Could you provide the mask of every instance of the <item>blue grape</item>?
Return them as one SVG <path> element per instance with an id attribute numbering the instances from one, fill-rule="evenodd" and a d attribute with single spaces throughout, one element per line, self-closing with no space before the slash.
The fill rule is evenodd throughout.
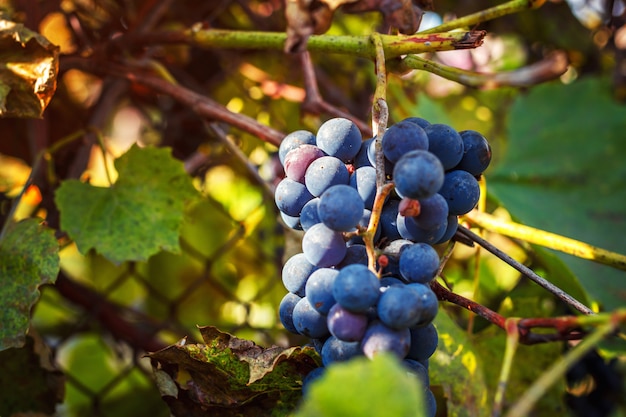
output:
<path id="1" fill-rule="evenodd" d="M 307 231 L 311 227 L 316 224 L 321 223 L 318 212 L 318 207 L 320 199 L 319 196 L 308 201 L 303 207 L 300 213 L 299 221 L 301 226 L 304 231 Z"/>
<path id="2" fill-rule="evenodd" d="M 438 158 L 433 154 L 427 151 L 420 150 L 416 150 L 407 153 L 398 160 L 393 170 L 393 176 L 397 192 L 402 196 L 418 200 L 429 197 L 437 193 L 443 184 L 444 180 L 444 170 L 442 165 Z"/>
<path id="3" fill-rule="evenodd" d="M 433 393 L 430 389 L 429 389 L 425 391 L 425 398 L 424 398 L 426 405 L 426 417 L 435 417 L 437 413 L 437 404 L 436 399 Z"/>
<path id="4" fill-rule="evenodd" d="M 382 139 L 382 146 L 384 155 L 391 163 L 395 163 L 405 154 L 414 150 L 428 150 L 429 144 L 429 140 L 424 129 L 417 124 L 406 120 L 395 124 L 386 130 Z"/>
<path id="5" fill-rule="evenodd" d="M 326 316 L 321 314 L 313 308 L 307 298 L 303 297 L 295 306 L 293 309 L 293 323 L 298 332 L 299 333 L 310 338 L 321 338 L 329 335 L 329 333 L 326 322 Z"/>
<path id="6" fill-rule="evenodd" d="M 399 359 L 403 359 L 409 351 L 411 338 L 409 328 L 399 329 L 401 330 L 391 329 L 379 321 L 375 321 L 368 326 L 361 343 L 361 347 L 365 356 L 371 359 L 377 354 L 387 352 L 396 355 Z"/>
<path id="7" fill-rule="evenodd" d="M 418 293 L 422 304 L 422 309 L 419 321 L 416 325 L 419 326 L 423 326 L 432 322 L 438 313 L 438 300 L 435 294 L 430 287 L 427 285 L 416 283 L 411 283 L 406 286 L 410 288 Z"/>
<path id="8" fill-rule="evenodd" d="M 356 156 L 360 149 L 362 138 L 361 133 L 353 122 L 344 118 L 333 118 L 323 123 L 320 127 L 317 132 L 316 142 L 317 146 L 329 155 L 334 156 L 340 159 L 344 162 L 348 162 Z"/>
<path id="9" fill-rule="evenodd" d="M 304 183 L 305 174 L 308 167 L 313 161 L 325 155 L 323 151 L 316 146 L 305 144 L 291 150 L 285 157 L 284 164 L 284 168 L 286 176 L 298 182 Z"/>
<path id="10" fill-rule="evenodd" d="M 341 184 L 348 185 L 350 175 L 346 166 L 341 160 L 333 156 L 325 156 L 317 159 L 310 164 L 306 171 L 305 178 L 306 187 L 313 196 L 319 197 L 325 191 L 332 186 Z"/>
<path id="11" fill-rule="evenodd" d="M 293 322 L 293 311 L 296 305 L 302 298 L 293 293 L 289 292 L 284 296 L 279 305 L 279 318 L 285 329 L 292 333 L 297 334 L 299 333 Z"/>
<path id="12" fill-rule="evenodd" d="M 443 124 L 431 124 L 424 129 L 428 137 L 429 145 L 428 150 L 439 158 L 445 170 L 452 169 L 460 162 L 464 152 L 462 139 L 458 132 L 450 126 Z"/>
<path id="13" fill-rule="evenodd" d="M 406 217 L 398 214 L 397 223 L 398 230 L 402 238 L 411 240 L 415 242 L 421 242 L 431 244 L 433 244 L 441 239 L 447 228 L 447 222 L 442 223 L 438 228 L 429 230 L 421 228 L 417 223 L 414 217 Z"/>
<path id="14" fill-rule="evenodd" d="M 341 269 L 346 266 L 352 264 L 361 264 L 367 266 L 368 264 L 368 259 L 366 247 L 362 244 L 353 244 L 348 246 L 346 255 L 344 258 L 337 266 L 338 269 Z"/>
<path id="15" fill-rule="evenodd" d="M 464 170 L 475 176 L 479 176 L 486 170 L 490 163 L 492 154 L 490 146 L 486 138 L 478 132 L 471 130 L 465 130 L 460 132 L 459 132 L 464 144 L 464 151 L 462 159 L 454 169 L 459 169 Z"/>
<path id="16" fill-rule="evenodd" d="M 282 282 L 287 290 L 302 297 L 305 295 L 305 290 L 306 282 L 311 274 L 318 268 L 310 263 L 302 252 L 294 255 L 285 262 L 282 271 Z"/>
<path id="17" fill-rule="evenodd" d="M 321 195 L 318 207 L 318 214 L 321 221 L 328 227 L 333 230 L 345 232 L 353 230 L 359 223 L 363 214 L 364 206 L 363 202 L 358 192 L 353 188 L 348 185 L 335 185 L 329 188 Z"/>
<path id="18" fill-rule="evenodd" d="M 370 166 L 365 166 L 356 169 L 351 175 L 349 181 L 349 185 L 357 190 L 357 191 L 364 203 L 364 207 L 371 210 L 373 206 L 376 193 L 376 169 Z"/>
<path id="19" fill-rule="evenodd" d="M 387 288 L 381 295 L 377 307 L 377 311 L 381 322 L 393 329 L 401 329 L 410 327 L 415 325 L 419 320 L 421 312 L 421 306 L 420 295 L 416 292 L 404 285 L 396 285 Z"/>
<path id="20" fill-rule="evenodd" d="M 406 284 L 399 278 L 394 276 L 387 276 L 380 279 L 380 281 L 381 291 L 389 287 L 396 285 L 402 285 Z"/>
<path id="21" fill-rule="evenodd" d="M 420 214 L 414 217 L 415 222 L 420 228 L 428 230 L 436 229 L 440 228 L 443 223 L 447 224 L 448 210 L 448 206 L 444 197 L 440 194 L 436 192 L 433 196 L 419 200 L 420 208 Z"/>
<path id="22" fill-rule="evenodd" d="M 280 212 L 281 219 L 282 219 L 286 226 L 292 229 L 297 230 L 303 230 L 302 226 L 300 222 L 300 217 L 296 216 L 289 216 L 286 214 L 282 212 Z"/>
<path id="23" fill-rule="evenodd" d="M 338 303 L 343 307 L 353 312 L 364 312 L 369 308 L 375 305 L 379 296 L 380 283 L 376 275 L 365 266 L 360 264 L 352 264 L 341 269 L 333 284 L 333 295 Z"/>
<path id="24" fill-rule="evenodd" d="M 382 236 L 391 241 L 401 239 L 400 233 L 398 232 L 397 225 L 398 207 L 400 202 L 397 200 L 388 200 L 382 209 L 379 222 L 379 227 Z"/>
<path id="25" fill-rule="evenodd" d="M 302 242 L 302 250 L 307 259 L 310 263 L 319 267 L 328 267 L 335 266 L 341 262 L 345 256 L 347 251 L 347 247 L 341 233 L 328 228 L 324 224 L 320 223 L 313 226 L 305 232 Z"/>
<path id="26" fill-rule="evenodd" d="M 304 205 L 313 198 L 313 197 L 307 189 L 304 184 L 295 181 L 288 178 L 284 178 L 278 184 L 275 191 L 275 201 L 279 210 L 289 216 L 298 217 Z"/>
<path id="27" fill-rule="evenodd" d="M 449 241 L 455 234 L 458 228 L 458 215 L 449 214 L 447 220 L 447 225 L 446 230 L 443 235 L 435 244 L 440 244 Z"/>
<path id="28" fill-rule="evenodd" d="M 467 213 L 473 209 L 479 201 L 480 193 L 480 188 L 478 182 L 474 176 L 466 171 L 460 170 L 456 170 L 445 173 L 445 180 L 439 192 L 447 201 L 450 214 L 462 215 Z"/>
<path id="29" fill-rule="evenodd" d="M 354 313 L 347 310 L 338 304 L 336 304 L 330 308 L 327 317 L 327 325 L 331 335 L 335 336 L 337 339 L 349 342 L 359 341 L 362 339 L 368 324 L 368 317 L 362 313 Z"/>
<path id="30" fill-rule="evenodd" d="M 345 361 L 357 356 L 362 355 L 360 344 L 359 342 L 349 342 L 343 341 L 333 336 L 330 336 L 323 345 L 321 353 L 322 362 L 325 367 L 335 362 Z"/>
<path id="31" fill-rule="evenodd" d="M 284 166 L 285 157 L 289 151 L 296 148 L 301 145 L 305 144 L 316 145 L 316 139 L 314 134 L 308 131 L 304 130 L 298 130 L 291 133 L 284 137 L 279 146 L 279 159 L 282 165 Z"/>
<path id="32" fill-rule="evenodd" d="M 377 167 L 376 156 L 376 148 L 375 137 L 369 144 L 367 151 L 368 160 L 373 167 Z M 394 165 L 392 162 L 385 158 L 383 158 L 384 162 L 385 174 L 387 176 L 393 171 Z"/>
<path id="33" fill-rule="evenodd" d="M 435 276 L 436 272 L 439 267 L 440 260 L 438 254 L 430 245 L 423 243 L 416 243 L 405 248 L 400 256 L 399 265 L 401 275 L 410 282 L 415 282 L 425 284 L 431 281 Z"/>
<path id="34" fill-rule="evenodd" d="M 314 309 L 323 315 L 327 315 L 332 306 L 335 305 L 335 300 L 332 293 L 332 286 L 335 279 L 339 272 L 338 270 L 330 268 L 321 268 L 314 271 L 309 277 L 306 282 L 305 293 L 306 297 L 309 301 Z"/>
<path id="35" fill-rule="evenodd" d="M 438 333 L 434 325 L 431 323 L 426 326 L 420 327 L 415 327 L 410 329 L 410 348 L 406 356 L 407 358 L 417 360 L 419 361 L 426 360 L 434 353 L 438 345 Z"/>

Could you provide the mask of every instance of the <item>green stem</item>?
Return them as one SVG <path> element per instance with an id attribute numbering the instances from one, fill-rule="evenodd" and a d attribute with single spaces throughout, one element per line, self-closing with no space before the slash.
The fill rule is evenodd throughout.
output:
<path id="1" fill-rule="evenodd" d="M 464 215 L 466 219 L 482 228 L 531 243 L 536 244 L 566 253 L 581 258 L 591 260 L 595 262 L 611 266 L 618 269 L 626 270 L 626 255 L 610 251 L 587 244 L 570 238 L 513 222 L 503 220 L 491 215 L 475 210 Z"/>
<path id="2" fill-rule="evenodd" d="M 405 36 L 401 35 L 396 36 L 378 34 L 387 59 L 398 57 L 402 55 L 461 49 L 475 48 L 481 44 L 486 32 L 482 31 L 469 31 L 465 32 L 436 33 Z M 187 40 L 200 47 L 211 48 L 264 49 L 283 50 L 287 37 L 286 33 L 280 32 L 237 31 L 213 29 L 192 29 L 186 32 Z M 311 52 L 346 54 L 375 60 L 377 52 L 369 36 L 356 36 L 315 35 L 308 37 L 307 50 Z M 171 36 L 175 41 L 180 42 L 185 38 Z"/>
<path id="3" fill-rule="evenodd" d="M 430 29 L 417 33 L 420 34 L 425 34 L 441 32 L 446 32 L 459 28 L 472 27 L 480 23 L 498 18 L 510 14 L 512 14 L 526 10 L 538 8 L 544 4 L 546 0 L 512 0 L 507 2 L 469 15 L 449 21 Z"/>
<path id="4" fill-rule="evenodd" d="M 599 327 L 574 348 L 568 352 L 558 361 L 538 378 L 531 386 L 508 411 L 505 417 L 522 417 L 527 416 L 533 407 L 549 388 L 556 382 L 576 363 L 585 355 L 597 346 L 601 341 L 615 330 L 617 323 L 612 316 L 609 320 Z"/>

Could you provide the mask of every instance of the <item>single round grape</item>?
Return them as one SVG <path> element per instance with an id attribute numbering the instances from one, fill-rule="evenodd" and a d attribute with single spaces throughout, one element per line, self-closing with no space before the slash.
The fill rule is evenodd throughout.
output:
<path id="1" fill-rule="evenodd" d="M 370 166 L 365 166 L 356 169 L 351 175 L 349 181 L 349 185 L 357 190 L 357 191 L 364 203 L 364 207 L 371 210 L 373 206 L 376 193 L 376 169 Z"/>
<path id="2" fill-rule="evenodd" d="M 333 336 L 330 336 L 323 345 L 321 353 L 322 362 L 325 367 L 335 362 L 339 362 L 346 361 L 354 357 L 362 355 L 360 344 L 359 342 L 348 342 L 340 340 Z"/>
<path id="3" fill-rule="evenodd" d="M 432 229 L 424 229 L 419 226 L 414 217 L 405 217 L 398 214 L 397 221 L 398 232 L 399 232 L 402 238 L 411 240 L 415 242 L 419 242 L 433 244 L 441 239 L 447 228 L 447 223 L 445 220 L 438 228 Z"/>
<path id="4" fill-rule="evenodd" d="M 440 194 L 436 192 L 433 196 L 419 200 L 420 210 L 419 214 L 414 217 L 416 223 L 420 228 L 428 230 L 436 229 L 440 228 L 442 224 L 447 223 L 448 211 L 448 206 L 444 197 Z"/>
<path id="5" fill-rule="evenodd" d="M 479 176 L 486 170 L 490 163 L 492 155 L 490 146 L 486 138 L 478 132 L 471 130 L 464 130 L 459 133 L 463 141 L 464 147 L 464 153 L 461 162 L 454 168 L 464 170 L 475 176 Z"/>
<path id="6" fill-rule="evenodd" d="M 428 359 L 435 351 L 438 345 L 438 333 L 434 325 L 431 323 L 426 326 L 410 328 L 410 348 L 406 356 L 407 358 L 417 360 L 419 361 Z"/>
<path id="7" fill-rule="evenodd" d="M 347 247 L 341 233 L 328 228 L 324 224 L 320 223 L 313 226 L 306 231 L 302 240 L 302 249 L 305 256 L 310 263 L 319 267 L 328 267 L 335 266 L 341 262 L 345 256 L 347 251 Z"/>
<path id="8" fill-rule="evenodd" d="M 306 187 L 313 196 L 319 197 L 325 191 L 332 186 L 341 184 L 348 185 L 350 175 L 346 166 L 341 160 L 333 156 L 323 156 L 312 162 L 307 169 L 305 175 L 305 181 Z"/>
<path id="9" fill-rule="evenodd" d="M 415 325 L 419 320 L 421 312 L 421 301 L 418 293 L 408 288 L 405 285 L 389 286 L 381 295 L 377 305 L 377 310 L 380 321 L 390 328 L 397 329 L 404 329 Z"/>
<path id="10" fill-rule="evenodd" d="M 409 117 L 403 120 L 404 121 L 414 123 L 421 127 L 423 129 L 430 125 L 431 123 L 427 120 L 423 118 L 417 117 Z"/>
<path id="11" fill-rule="evenodd" d="M 428 137 L 424 129 L 415 123 L 405 120 L 391 126 L 385 132 L 382 139 L 382 146 L 384 155 L 390 162 L 395 163 L 404 155 L 409 152 L 415 150 L 428 150 L 429 142 Z"/>
<path id="12" fill-rule="evenodd" d="M 318 268 L 314 265 L 311 264 L 303 253 L 298 253 L 289 258 L 285 263 L 282 270 L 282 282 L 287 290 L 302 297 L 305 295 L 305 290 L 306 282 L 312 273 Z"/>
<path id="13" fill-rule="evenodd" d="M 285 156 L 284 168 L 286 176 L 300 183 L 304 183 L 305 174 L 308 167 L 313 161 L 325 155 L 325 153 L 315 145 L 304 144 L 293 149 Z"/>
<path id="14" fill-rule="evenodd" d="M 378 300 L 380 284 L 376 275 L 365 266 L 360 264 L 352 264 L 341 269 L 333 284 L 333 295 L 338 303 L 343 307 L 352 312 L 364 312 L 370 307 L 374 306 Z"/>
<path id="15" fill-rule="evenodd" d="M 279 210 L 289 216 L 298 217 L 304 205 L 313 198 L 313 197 L 307 189 L 304 184 L 298 182 L 288 178 L 283 178 L 278 184 L 275 190 L 275 201 Z"/>
<path id="16" fill-rule="evenodd" d="M 305 291 L 306 298 L 308 299 L 314 309 L 323 315 L 327 315 L 331 307 L 336 304 L 332 292 L 332 286 L 335 279 L 339 272 L 338 270 L 330 268 L 321 268 L 314 271 L 309 277 L 306 282 Z"/>
<path id="17" fill-rule="evenodd" d="M 422 311 L 418 322 L 415 326 L 423 326 L 432 322 L 438 313 L 438 301 L 437 297 L 430 287 L 431 286 L 418 283 L 411 283 L 406 286 L 418 293 L 422 304 Z"/>
<path id="18" fill-rule="evenodd" d="M 365 356 L 371 359 L 377 354 L 387 352 L 396 355 L 399 359 L 403 359 L 409 351 L 411 336 L 408 328 L 397 330 L 389 328 L 380 321 L 374 321 L 368 327 L 361 343 L 361 347 Z"/>
<path id="19" fill-rule="evenodd" d="M 321 196 L 318 208 L 318 214 L 321 221 L 329 228 L 338 231 L 345 232 L 353 230 L 359 223 L 363 214 L 364 208 L 363 201 L 356 190 L 348 185 L 334 185 L 326 190 Z"/>
<path id="20" fill-rule="evenodd" d="M 430 245 L 423 243 L 416 243 L 405 248 L 400 256 L 399 265 L 401 275 L 410 282 L 415 282 L 425 284 L 429 282 L 434 278 L 439 266 L 440 260 L 437 252 Z"/>
<path id="21" fill-rule="evenodd" d="M 320 127 L 317 132 L 316 142 L 317 146 L 329 155 L 334 156 L 340 159 L 344 162 L 348 162 L 356 156 L 360 149 L 362 138 L 361 133 L 353 122 L 344 118 L 333 118 L 323 123 Z"/>
<path id="22" fill-rule="evenodd" d="M 296 305 L 302 298 L 293 293 L 289 292 L 284 296 L 279 305 L 279 318 L 285 329 L 294 334 L 299 334 L 299 333 L 293 322 L 293 311 Z"/>
<path id="23" fill-rule="evenodd" d="M 307 231 L 311 227 L 316 224 L 321 223 L 318 212 L 318 207 L 320 199 L 319 197 L 315 197 L 307 202 L 303 207 L 300 213 L 299 221 L 303 231 Z"/>
<path id="24" fill-rule="evenodd" d="M 349 342 L 360 341 L 364 334 L 368 324 L 368 319 L 366 315 L 362 313 L 354 313 L 347 310 L 338 304 L 336 304 L 330 308 L 327 317 L 327 325 L 331 334 L 340 340 Z"/>
<path id="25" fill-rule="evenodd" d="M 407 197 L 418 200 L 429 197 L 437 193 L 443 184 L 444 180 L 444 170 L 442 165 L 438 158 L 433 154 L 427 151 L 421 150 L 416 150 L 407 153 L 398 160 L 393 170 L 393 174 L 396 190 L 402 197 Z"/>
<path id="26" fill-rule="evenodd" d="M 445 171 L 454 168 L 460 162 L 464 152 L 462 139 L 458 132 L 450 126 L 443 124 L 431 124 L 424 129 L 428 137 L 429 145 L 428 150 L 439 158 Z"/>
<path id="27" fill-rule="evenodd" d="M 327 336 L 329 333 L 326 322 L 326 316 L 321 314 L 313 308 L 307 298 L 303 297 L 295 306 L 293 309 L 293 323 L 298 332 L 299 333 L 310 338 L 321 338 Z"/>
<path id="28" fill-rule="evenodd" d="M 454 170 L 445 174 L 444 182 L 439 192 L 447 201 L 450 214 L 461 215 L 465 214 L 472 210 L 479 201 L 480 193 L 480 188 L 478 182 L 474 176 L 467 171 L 459 170 Z"/>
<path id="29" fill-rule="evenodd" d="M 315 136 L 312 132 L 304 130 L 298 130 L 293 132 L 292 132 L 284 137 L 280 144 L 278 153 L 280 162 L 284 166 L 285 157 L 289 151 L 296 148 L 301 145 L 306 144 L 315 145 L 316 141 Z"/>

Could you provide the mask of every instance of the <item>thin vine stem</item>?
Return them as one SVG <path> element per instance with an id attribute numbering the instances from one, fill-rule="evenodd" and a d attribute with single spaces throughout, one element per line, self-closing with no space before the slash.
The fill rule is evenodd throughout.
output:
<path id="1" fill-rule="evenodd" d="M 518 325 L 519 325 L 519 318 L 508 318 L 505 323 L 505 329 L 507 334 L 505 350 L 501 370 L 495 395 L 494 396 L 494 406 L 492 412 L 492 417 L 499 417 L 501 414 L 506 388 L 512 368 L 515 354 L 519 345 L 519 339 L 520 333 Z"/>
<path id="2" fill-rule="evenodd" d="M 459 225 L 458 231 L 487 250 L 542 287 L 554 295 L 561 300 L 574 308 L 584 314 L 595 314 L 592 310 L 576 299 L 564 291 L 543 278 L 524 265 L 516 261 L 511 257 L 487 241 L 463 226 Z"/>

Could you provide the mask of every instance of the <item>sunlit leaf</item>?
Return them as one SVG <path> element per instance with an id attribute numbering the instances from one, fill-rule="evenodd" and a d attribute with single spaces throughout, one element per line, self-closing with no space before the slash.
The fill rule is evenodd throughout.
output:
<path id="1" fill-rule="evenodd" d="M 52 230 L 42 226 L 38 220 L 30 219 L 9 225 L 0 243 L 0 303 L 3 307 L 0 311 L 0 351 L 12 347 L 21 347 L 24 343 L 24 338 L 29 326 L 30 310 L 40 296 L 39 287 L 44 284 L 54 282 L 59 271 L 59 264 L 58 245 Z"/>
<path id="2" fill-rule="evenodd" d="M 423 417 L 427 415 L 424 403 L 423 389 L 416 378 L 411 374 L 407 372 L 396 358 L 390 355 L 379 355 L 371 360 L 365 357 L 358 357 L 346 362 L 333 364 L 327 368 L 322 376 L 312 383 L 302 406 L 296 414 L 296 417 L 360 417 L 383 416 L 406 417 Z"/>
<path id="3" fill-rule="evenodd" d="M 179 252 L 179 232 L 183 218 L 183 212 L 186 202 L 196 195 L 189 176 L 185 172 L 182 163 L 172 157 L 169 149 L 148 148 L 142 149 L 134 145 L 128 152 L 115 161 L 115 165 L 119 175 L 118 181 L 109 188 L 97 187 L 75 180 L 64 181 L 56 193 L 55 200 L 61 213 L 61 227 L 76 243 L 79 249 L 84 254 L 92 248 L 110 260 L 117 263 L 129 260 L 144 260 L 161 250 Z"/>
<path id="4" fill-rule="evenodd" d="M 509 144 L 507 153 L 501 162 L 489 175 L 489 189 L 517 219 L 528 225 L 557 233 L 617 252 L 626 253 L 626 242 L 623 237 L 626 230 L 626 166 L 623 162 L 626 146 L 623 135 L 626 130 L 626 107 L 612 100 L 609 83 L 589 77 L 569 85 L 553 84 L 538 86 L 516 101 L 509 117 Z M 586 291 L 608 310 L 625 304 L 626 298 L 623 290 L 624 272 L 588 261 L 559 253 L 561 258 L 577 276 Z"/>
<path id="5" fill-rule="evenodd" d="M 296 407 L 301 395 L 301 381 L 303 376 L 318 366 L 318 360 L 313 348 L 304 348 L 296 347 L 288 348 L 272 347 L 264 349 L 247 340 L 240 339 L 220 331 L 213 327 L 204 327 L 200 329 L 205 344 L 194 344 L 180 343 L 148 355 L 154 360 L 158 386 L 173 415 L 197 416 L 217 413 L 221 416 L 279 416 L 288 415 Z"/>
<path id="6" fill-rule="evenodd" d="M 0 19 L 0 117 L 22 117 L 39 118 L 50 101 L 55 91 L 58 71 L 59 48 L 37 33 L 32 31 L 21 24 L 6 20 Z"/>

